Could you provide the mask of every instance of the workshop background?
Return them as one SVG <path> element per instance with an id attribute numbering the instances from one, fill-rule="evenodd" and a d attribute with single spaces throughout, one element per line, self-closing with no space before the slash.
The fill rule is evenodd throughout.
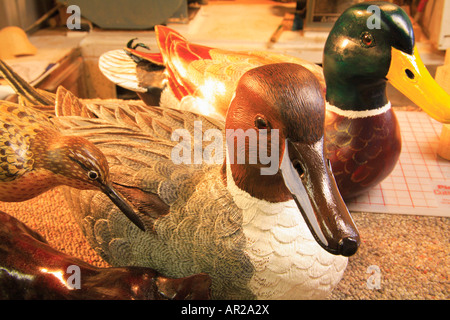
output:
<path id="1" fill-rule="evenodd" d="M 133 1 L 133 7 L 125 1 L 70 0 L 66 1 L 0 0 L 0 57 L 35 87 L 53 92 L 61 85 L 83 99 L 138 99 L 135 93 L 116 86 L 101 73 L 98 67 L 98 58 L 106 51 L 123 48 L 132 37 L 149 45 L 151 50 L 158 50 L 153 29 L 156 24 L 164 24 L 183 34 L 189 41 L 215 47 L 233 50 L 267 50 L 288 54 L 321 64 L 324 44 L 330 28 L 343 10 L 359 0 L 308 0 L 300 1 L 230 0 L 226 1 L 148 0 Z M 389 178 L 368 193 L 347 203 L 361 234 L 362 243 L 358 252 L 350 258 L 344 277 L 329 299 L 449 299 L 450 285 L 449 279 L 450 197 L 450 161 L 438 154 L 438 150 L 449 153 L 449 145 L 441 141 L 445 126 L 431 119 L 393 87 L 388 86 L 388 95 L 400 121 L 404 145 L 399 163 Z M 57 188 L 34 199 L 21 203 L 0 203 L 0 209 L 14 216 L 42 234 L 53 247 L 97 266 L 108 266 L 88 245 L 65 203 L 62 192 Z M 421 56 L 428 69 L 444 89 L 450 92 L 450 14 L 450 0 L 395 0 L 409 15 L 414 24 L 417 45 Z M 0 98 L 14 101 L 18 98 L 4 80 L 0 78 Z M 10 26 L 18 27 L 27 33 L 23 43 L 7 42 L 21 37 L 16 31 L 11 32 Z M 77 20 L 76 11 L 66 10 L 71 4 L 81 8 L 81 18 Z M 375 275 L 381 281 L 377 288 L 369 283 Z"/>

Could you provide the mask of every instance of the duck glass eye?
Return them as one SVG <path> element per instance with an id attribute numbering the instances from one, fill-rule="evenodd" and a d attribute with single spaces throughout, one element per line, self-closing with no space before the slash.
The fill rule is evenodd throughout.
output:
<path id="1" fill-rule="evenodd" d="M 261 129 L 268 129 L 268 124 L 266 120 L 261 116 L 257 116 L 255 119 L 255 124 L 256 128 Z"/>
<path id="2" fill-rule="evenodd" d="M 98 177 L 99 176 L 97 172 L 95 171 L 89 171 L 88 174 L 89 179 L 94 180 L 96 180 Z"/>
<path id="3" fill-rule="evenodd" d="M 368 32 L 363 32 L 361 36 L 361 40 L 362 44 L 366 47 L 373 47 L 375 44 L 375 40 L 372 34 Z"/>

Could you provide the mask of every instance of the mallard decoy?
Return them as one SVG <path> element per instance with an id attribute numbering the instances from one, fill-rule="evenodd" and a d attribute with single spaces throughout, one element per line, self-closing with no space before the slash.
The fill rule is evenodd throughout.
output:
<path id="1" fill-rule="evenodd" d="M 146 230 L 134 209 L 113 186 L 109 176 L 109 167 L 106 158 L 97 147 L 85 139 L 80 137 L 61 134 L 56 126 L 52 124 L 47 116 L 31 108 L 13 103 L 0 101 L 0 201 L 15 202 L 28 200 L 56 186 L 65 185 L 81 189 L 93 189 L 102 191 L 134 223 L 143 230 Z"/>
<path id="2" fill-rule="evenodd" d="M 302 66 L 282 63 L 263 66 L 251 70 L 241 77 L 225 123 L 196 113 L 163 107 L 149 107 L 142 103 L 116 104 L 112 102 L 90 103 L 79 105 L 81 109 L 56 105 L 58 116 L 54 120 L 64 132 L 84 137 L 99 147 L 108 159 L 112 176 L 120 192 L 126 196 L 139 211 L 147 231 L 142 232 L 120 216 L 114 207 L 104 202 L 103 196 L 90 191 L 68 190 L 66 195 L 69 204 L 92 246 L 107 261 L 115 266 L 143 266 L 151 268 L 168 277 L 177 278 L 200 273 L 207 273 L 212 278 L 211 293 L 212 299 L 295 298 L 324 298 L 340 280 L 347 264 L 347 257 L 355 253 L 360 241 L 358 232 L 338 191 L 323 152 L 323 127 L 325 112 L 323 92 L 315 77 Z M 245 153 L 248 158 L 261 144 L 261 137 L 270 136 L 274 144 L 267 142 L 276 158 L 275 174 L 263 175 L 260 169 L 270 167 L 257 157 L 256 163 L 233 161 L 228 151 L 232 149 L 235 156 L 238 144 L 220 147 L 228 156 L 221 162 L 175 163 L 174 152 L 179 144 L 171 139 L 180 132 L 195 138 L 200 123 L 202 133 L 219 132 L 214 137 L 219 140 L 232 130 L 254 130 L 260 134 L 256 145 L 249 143 Z M 202 154 L 212 148 L 206 141 L 202 145 Z M 187 149 L 195 153 L 198 140 Z M 272 104 L 275 97 L 280 104 Z M 277 131 L 280 137 L 272 136 Z"/>
<path id="3" fill-rule="evenodd" d="M 293 62 L 304 66 L 313 72 L 326 89 L 327 110 L 326 117 L 325 153 L 331 162 L 338 187 L 345 200 L 367 191 L 388 176 L 397 162 L 401 149 L 401 142 L 399 126 L 386 94 L 386 79 L 431 116 L 442 122 L 450 122 L 450 97 L 431 77 L 421 61 L 415 43 L 412 25 L 406 13 L 397 5 L 381 2 L 365 2 L 351 7 L 340 16 L 330 33 L 324 48 L 323 70 L 316 65 L 294 57 L 268 52 L 233 52 L 190 43 L 174 30 L 161 26 L 155 28 L 160 53 L 148 53 L 141 51 L 129 44 L 125 55 L 122 50 L 109 52 L 101 57 L 99 65 L 104 74 L 115 83 L 133 90 L 139 89 L 142 95 L 156 83 L 149 84 L 149 65 L 165 67 L 166 87 L 161 98 L 161 105 L 177 103 L 180 108 L 191 110 L 212 116 L 224 117 L 238 80 L 246 71 L 261 65 L 280 62 Z M 372 4 L 379 8 L 380 29 L 369 29 L 367 21 L 375 14 L 369 8 Z M 122 77 L 122 69 L 134 76 L 126 78 Z M 162 77 L 159 69 L 157 79 Z"/>
<path id="4" fill-rule="evenodd" d="M 142 267 L 99 268 L 52 248 L 42 236 L 14 218 L 5 213 L 0 211 L 0 239 L 2 239 L 2 250 L 0 250 L 0 300 L 46 300 L 50 299 L 65 300 L 81 299 L 96 300 L 102 299 L 113 300 L 150 300 L 209 299 L 209 292 L 210 280 L 207 275 L 201 274 L 179 279 L 173 279 L 167 278 L 148 268 Z"/>

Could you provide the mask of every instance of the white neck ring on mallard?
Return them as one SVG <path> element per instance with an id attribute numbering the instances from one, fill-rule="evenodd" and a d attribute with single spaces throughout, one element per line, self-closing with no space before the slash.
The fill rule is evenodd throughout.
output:
<path id="1" fill-rule="evenodd" d="M 333 112 L 341 116 L 346 117 L 351 119 L 364 118 L 380 115 L 385 113 L 391 109 L 391 102 L 389 101 L 384 105 L 380 107 L 375 109 L 361 110 L 344 110 L 337 107 L 331 104 L 327 101 L 326 104 L 326 110 L 329 111 Z"/>

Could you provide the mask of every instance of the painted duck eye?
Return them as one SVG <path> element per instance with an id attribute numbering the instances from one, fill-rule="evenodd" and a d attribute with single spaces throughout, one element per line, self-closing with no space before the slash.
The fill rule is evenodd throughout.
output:
<path id="1" fill-rule="evenodd" d="M 255 124 L 256 128 L 261 129 L 268 129 L 268 123 L 266 119 L 261 116 L 256 116 L 255 120 Z"/>
<path id="2" fill-rule="evenodd" d="M 93 171 L 89 171 L 88 174 L 89 179 L 94 180 L 98 179 L 99 175 L 97 172 L 92 170 Z"/>
<path id="3" fill-rule="evenodd" d="M 361 41 L 365 47 L 373 47 L 375 44 L 375 40 L 372 34 L 368 32 L 363 32 L 361 36 Z"/>

